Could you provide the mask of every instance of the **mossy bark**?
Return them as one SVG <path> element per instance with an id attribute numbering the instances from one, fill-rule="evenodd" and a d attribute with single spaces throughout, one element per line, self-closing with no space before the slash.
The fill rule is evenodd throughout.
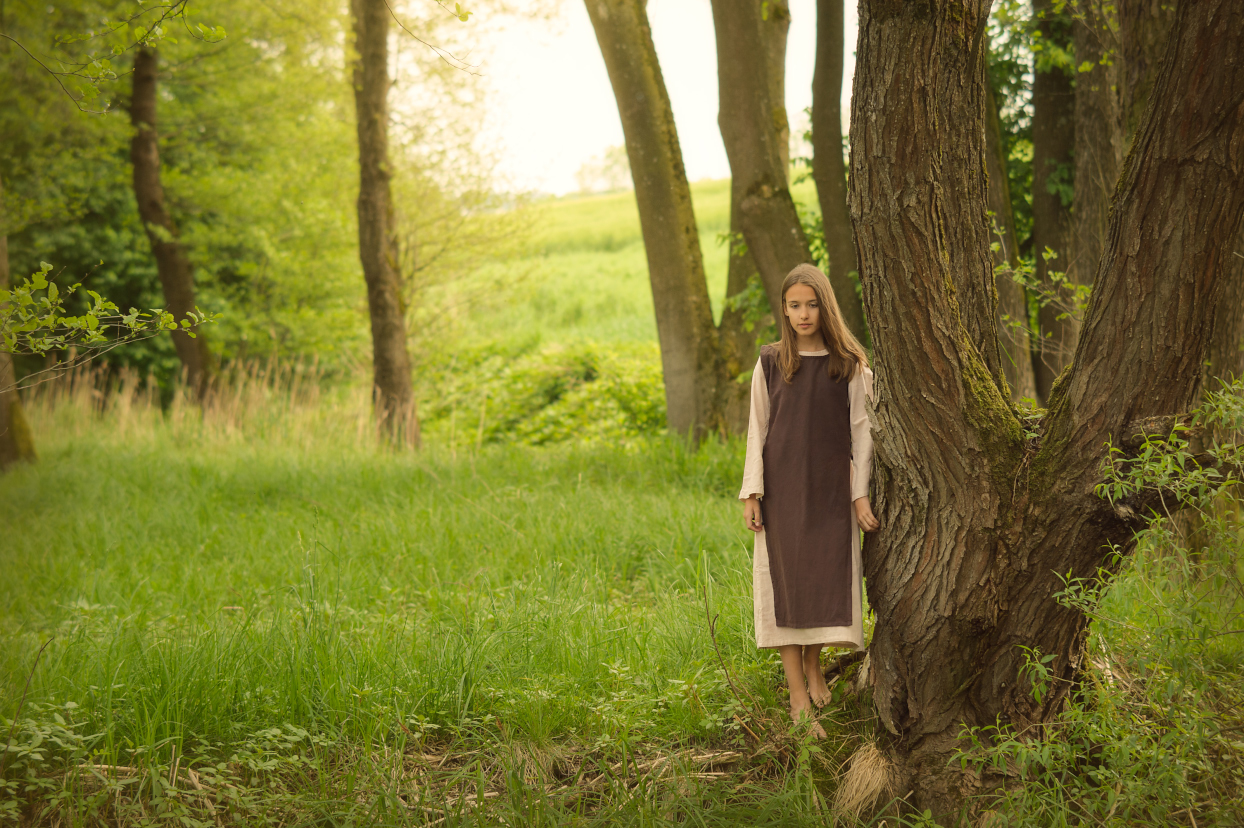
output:
<path id="1" fill-rule="evenodd" d="M 1244 106 L 1244 9 L 1227 0 L 1182 6 L 1151 108 L 1124 170 L 1094 291 L 1071 368 L 1052 389 L 1050 407 L 1035 436 L 1027 433 L 1008 399 L 997 355 L 984 168 L 984 38 L 989 2 L 937 0 L 920 5 L 868 0 L 861 4 L 856 85 L 853 103 L 850 201 L 877 364 L 875 502 L 883 528 L 867 538 L 864 557 L 870 603 L 877 615 L 870 656 L 873 699 L 913 805 L 944 815 L 957 814 L 967 795 L 989 783 L 949 765 L 964 726 L 1010 725 L 1021 729 L 1056 717 L 1081 666 L 1087 619 L 1054 599 L 1064 576 L 1091 578 L 1110 563 L 1109 544 L 1128 550 L 1137 524 L 1132 511 L 1114 508 L 1094 494 L 1106 444 L 1133 446 L 1138 420 L 1182 414 L 1195 402 L 1213 318 L 1227 290 L 1227 263 L 1244 215 Z M 1024 646 L 1053 656 L 1051 692 L 1036 701 L 1023 674 Z"/>

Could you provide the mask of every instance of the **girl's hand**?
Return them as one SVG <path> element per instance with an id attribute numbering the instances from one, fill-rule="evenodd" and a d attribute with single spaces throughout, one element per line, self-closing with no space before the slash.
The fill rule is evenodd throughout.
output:
<path id="1" fill-rule="evenodd" d="M 862 497 L 855 500 L 853 503 L 858 526 L 865 532 L 869 532 L 874 531 L 879 528 L 880 523 L 873 513 L 867 497 Z"/>
<path id="2" fill-rule="evenodd" d="M 759 532 L 763 527 L 759 502 L 755 496 L 747 498 L 744 502 L 744 515 L 746 527 L 754 532 Z"/>

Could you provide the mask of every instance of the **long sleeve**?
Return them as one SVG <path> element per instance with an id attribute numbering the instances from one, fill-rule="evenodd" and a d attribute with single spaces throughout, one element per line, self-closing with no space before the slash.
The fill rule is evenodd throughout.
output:
<path id="1" fill-rule="evenodd" d="M 851 497 L 855 500 L 868 495 L 872 464 L 873 446 L 870 421 L 868 416 L 865 398 L 873 399 L 873 373 L 867 366 L 862 366 L 850 383 L 848 387 L 852 452 Z"/>
<path id="2" fill-rule="evenodd" d="M 752 377 L 750 411 L 744 474 L 739 499 L 746 499 L 753 495 L 763 497 L 764 492 L 763 479 L 763 450 L 767 434 L 769 418 L 769 399 L 767 382 L 761 362 L 758 358 Z"/>

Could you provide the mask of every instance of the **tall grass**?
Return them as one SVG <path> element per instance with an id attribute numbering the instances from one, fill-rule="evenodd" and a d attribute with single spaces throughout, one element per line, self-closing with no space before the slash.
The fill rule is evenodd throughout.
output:
<path id="1" fill-rule="evenodd" d="M 691 794 L 714 779 L 712 752 L 742 744 L 746 730 L 781 712 L 777 662 L 751 644 L 750 549 L 732 500 L 743 447 L 737 441 L 691 449 L 675 439 L 534 449 L 510 444 L 396 455 L 375 448 L 363 389 L 320 390 L 311 371 L 251 368 L 222 386 L 202 411 L 177 399 L 163 412 L 131 378 L 109 392 L 86 374 L 44 389 L 29 400 L 42 460 L 0 478 L 2 648 L 0 658 L 1 713 L 11 721 L 25 698 L 10 775 L 21 765 L 32 780 L 60 779 L 91 819 L 116 819 L 123 796 L 92 807 L 89 765 L 178 779 L 178 755 L 197 773 L 223 773 L 217 791 L 265 779 L 307 808 L 308 786 L 332 786 L 316 795 L 341 804 L 339 762 L 370 756 L 448 755 L 438 796 L 445 800 L 474 756 L 491 755 L 484 787 L 495 791 L 515 768 L 534 767 L 549 783 L 625 763 L 664 754 L 688 766 L 661 809 L 678 808 L 679 798 L 789 821 L 771 802 L 790 793 L 786 782 L 698 800 Z M 620 813 L 634 807 L 634 779 L 610 795 L 606 784 L 593 795 Z M 391 765 L 369 761 L 368 785 L 389 797 Z M 744 708 L 726 681 L 717 646 L 732 677 L 761 706 Z M 568 818 L 574 808 L 562 796 L 540 806 Z M 14 808 L 34 807 L 12 788 Z M 56 768 L 77 768 L 71 785 Z M 401 819 L 433 818 L 403 809 Z"/>

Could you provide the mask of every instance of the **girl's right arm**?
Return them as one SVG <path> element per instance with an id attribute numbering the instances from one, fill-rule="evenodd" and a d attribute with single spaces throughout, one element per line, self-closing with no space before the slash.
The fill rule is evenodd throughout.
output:
<path id="1" fill-rule="evenodd" d="M 758 532 L 762 526 L 758 499 L 763 497 L 763 449 L 768 430 L 769 408 L 768 388 L 761 360 L 758 359 L 752 375 L 750 411 L 744 474 L 739 498 L 745 502 L 744 516 L 747 528 Z"/>

